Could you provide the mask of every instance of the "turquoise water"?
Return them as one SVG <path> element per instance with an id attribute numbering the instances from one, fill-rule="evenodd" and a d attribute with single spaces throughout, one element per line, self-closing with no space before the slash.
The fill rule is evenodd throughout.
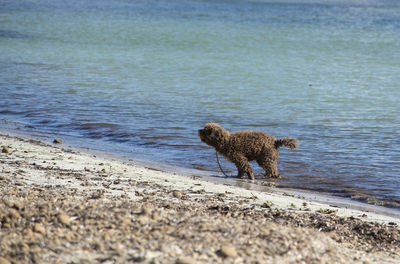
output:
<path id="1" fill-rule="evenodd" d="M 200 142 L 196 132 L 208 122 L 218 122 L 229 130 L 255 129 L 265 131 L 277 137 L 297 137 L 301 148 L 296 152 L 282 148 L 279 169 L 284 176 L 278 186 L 327 192 L 368 202 L 398 207 L 400 203 L 400 141 L 399 132 L 400 116 L 400 3 L 396 1 L 248 1 L 133 0 L 67 1 L 48 0 L 27 1 L 2 1 L 0 5 L 0 117 L 4 123 L 18 122 L 18 129 L 30 133 L 66 138 L 89 147 L 118 153 L 132 158 L 163 162 L 174 165 L 211 171 L 215 175 L 219 174 L 213 150 Z M 233 175 L 236 169 L 225 161 L 222 166 Z M 254 165 L 256 173 L 262 172 Z"/>

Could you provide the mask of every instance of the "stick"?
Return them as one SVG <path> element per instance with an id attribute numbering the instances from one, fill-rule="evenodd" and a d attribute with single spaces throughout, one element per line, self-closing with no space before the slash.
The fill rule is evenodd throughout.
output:
<path id="1" fill-rule="evenodd" d="M 216 157 L 218 165 L 221 171 L 225 177 L 229 177 L 228 176 L 223 170 L 220 164 L 217 151 L 216 152 Z"/>

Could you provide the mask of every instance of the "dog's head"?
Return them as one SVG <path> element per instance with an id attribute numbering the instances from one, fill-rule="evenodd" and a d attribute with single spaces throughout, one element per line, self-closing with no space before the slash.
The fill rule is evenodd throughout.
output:
<path id="1" fill-rule="evenodd" d="M 226 130 L 216 123 L 209 123 L 205 125 L 204 129 L 202 129 L 198 130 L 198 133 L 201 140 L 202 141 L 209 145 L 214 147 L 215 148 L 220 148 L 224 146 L 230 135 L 229 131 Z"/>

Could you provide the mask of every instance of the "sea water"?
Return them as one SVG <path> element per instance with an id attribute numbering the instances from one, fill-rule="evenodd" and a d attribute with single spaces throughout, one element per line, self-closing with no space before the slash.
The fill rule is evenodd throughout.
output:
<path id="1" fill-rule="evenodd" d="M 277 137 L 296 137 L 299 141 L 299 151 L 280 149 L 279 169 L 284 178 L 277 182 L 278 186 L 327 192 L 379 204 L 396 207 L 400 206 L 400 105 L 400 2 L 395 0 L 303 0 L 299 1 L 227 0 L 70 0 L 66 1 L 56 0 L 1 0 L 0 5 L 0 116 L 3 127 L 15 121 L 19 130 L 38 135 L 74 139 L 82 146 L 118 153 L 132 158 L 161 162 L 181 167 L 205 170 L 220 176 L 213 149 L 200 142 L 197 131 L 208 122 L 217 122 L 230 131 L 249 129 L 265 131 Z M 221 164 L 231 175 L 236 174 L 234 166 L 226 161 Z M 252 164 L 256 173 L 263 173 L 256 164 Z"/>

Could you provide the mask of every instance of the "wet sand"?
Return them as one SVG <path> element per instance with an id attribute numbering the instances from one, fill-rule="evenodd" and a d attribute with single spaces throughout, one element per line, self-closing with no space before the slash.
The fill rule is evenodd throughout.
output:
<path id="1" fill-rule="evenodd" d="M 97 157 L 61 144 L 51 144 L 4 133 L 0 134 L 0 189 L 0 264 L 5 263 L 398 263 L 400 256 L 400 218 L 368 211 L 334 206 L 276 192 L 268 193 L 215 183 L 137 165 L 128 164 L 121 160 Z"/>

